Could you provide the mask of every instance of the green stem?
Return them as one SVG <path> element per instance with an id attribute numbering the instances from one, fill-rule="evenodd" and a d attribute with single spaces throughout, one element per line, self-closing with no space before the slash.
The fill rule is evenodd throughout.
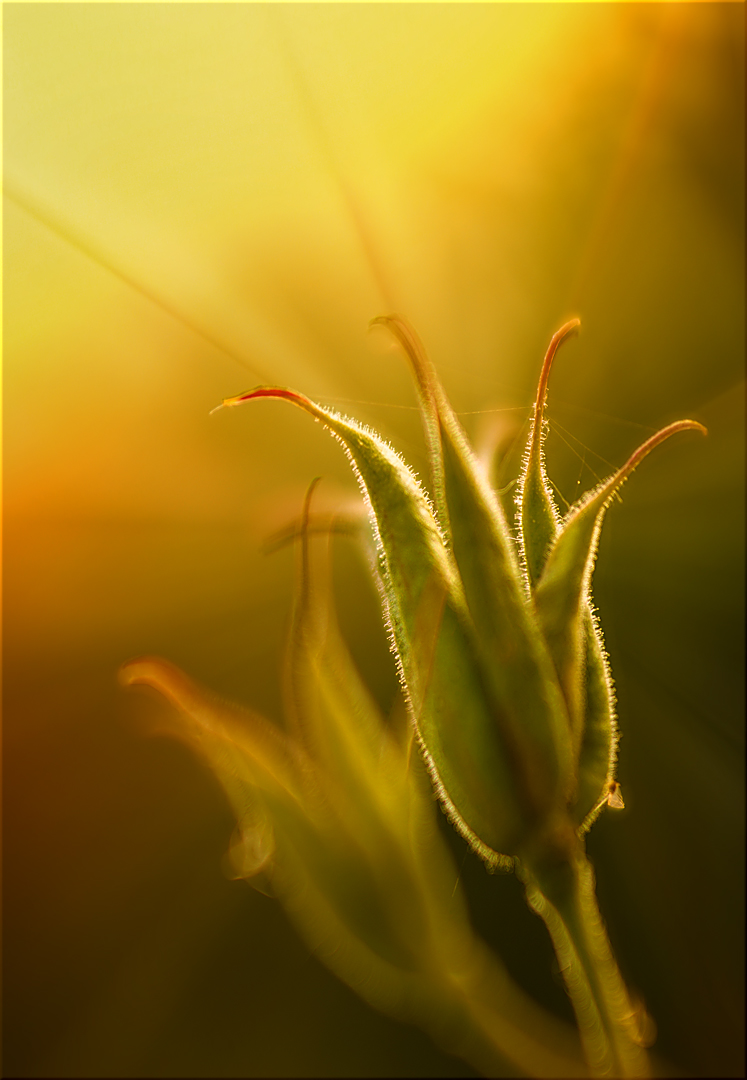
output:
<path id="1" fill-rule="evenodd" d="M 529 904 L 543 920 L 548 928 L 575 1012 L 591 1076 L 647 1077 L 651 1074 L 647 1055 L 644 1049 L 643 1027 L 639 1013 L 633 1006 L 613 955 L 596 900 L 593 870 L 584 853 L 579 851 L 570 860 L 539 870 L 523 866 L 521 871 Z"/>

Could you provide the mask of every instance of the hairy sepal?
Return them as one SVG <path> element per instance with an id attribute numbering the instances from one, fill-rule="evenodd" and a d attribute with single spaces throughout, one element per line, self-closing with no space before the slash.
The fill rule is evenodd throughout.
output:
<path id="1" fill-rule="evenodd" d="M 567 686 L 563 685 L 570 725 L 570 738 L 573 754 L 574 784 L 570 810 L 574 822 L 585 829 L 591 824 L 587 817 L 598 804 L 602 792 L 613 778 L 616 755 L 616 737 L 614 692 L 600 628 L 588 597 L 583 601 L 581 679 L 571 685 L 570 695 Z M 553 335 L 544 359 L 537 390 L 532 424 L 523 460 L 517 496 L 519 534 L 525 571 L 533 594 L 541 577 L 549 552 L 561 528 L 561 518 L 547 477 L 544 449 L 546 431 L 545 410 L 551 369 L 559 347 L 580 331 L 580 321 L 572 318 Z"/>
<path id="2" fill-rule="evenodd" d="M 374 320 L 390 329 L 408 356 L 417 384 L 431 462 L 435 503 L 451 546 L 475 633 L 475 657 L 492 704 L 494 720 L 508 754 L 525 821 L 532 827 L 562 806 L 568 797 L 568 778 L 572 775 L 566 711 L 550 657 L 532 615 L 512 541 L 500 504 L 487 482 L 423 346 L 409 324 L 398 315 Z"/>
<path id="3" fill-rule="evenodd" d="M 588 829 L 605 803 L 605 795 L 614 779 L 617 746 L 614 689 L 600 628 L 591 602 L 590 581 L 603 515 L 612 497 L 644 456 L 670 434 L 693 427 L 703 430 L 693 421 L 683 421 L 660 432 L 641 447 L 621 470 L 584 499 L 562 521 L 553 497 L 545 468 L 544 441 L 546 431 L 545 410 L 550 372 L 559 347 L 578 332 L 581 321 L 572 318 L 553 335 L 543 363 L 536 396 L 533 421 L 523 461 L 517 500 L 519 509 L 518 520 L 524 566 L 532 591 L 534 604 L 561 682 L 568 710 L 574 766 L 574 790 L 570 814 L 582 833 Z"/>
<path id="4" fill-rule="evenodd" d="M 590 811 L 592 776 L 595 784 L 601 777 L 602 744 L 606 742 L 608 762 L 607 779 L 611 778 L 615 750 L 614 707 L 611 684 L 599 631 L 591 614 L 590 585 L 601 526 L 608 505 L 621 486 L 647 454 L 672 435 L 685 430 L 706 430 L 693 420 L 683 420 L 665 427 L 640 446 L 622 468 L 572 507 L 556 534 L 534 592 L 534 604 L 541 627 L 555 664 L 574 723 L 574 741 L 579 747 L 578 753 L 586 758 L 579 771 L 584 774 L 583 790 L 579 792 L 577 818 L 583 819 Z"/>
<path id="5" fill-rule="evenodd" d="M 408 704 L 435 788 L 454 824 L 492 867 L 508 867 L 528 825 L 520 779 L 513 767 L 516 758 L 505 723 L 497 722 L 498 711 L 491 683 L 493 676 L 477 658 L 482 647 L 464 598 L 460 578 L 431 506 L 415 476 L 389 445 L 375 433 L 289 389 L 261 387 L 223 402 L 226 407 L 261 398 L 274 398 L 295 404 L 324 425 L 345 449 L 369 507 L 378 547 L 378 566 L 384 611 Z"/>
<path id="6" fill-rule="evenodd" d="M 544 456 L 545 422 L 544 416 L 549 376 L 555 356 L 561 344 L 579 332 L 580 320 L 574 319 L 566 323 L 553 335 L 544 360 L 537 391 L 532 424 L 523 463 L 518 492 L 520 537 L 525 568 L 530 583 L 533 587 L 541 575 L 547 555 L 558 531 L 560 517 L 552 495 L 546 473 Z"/>

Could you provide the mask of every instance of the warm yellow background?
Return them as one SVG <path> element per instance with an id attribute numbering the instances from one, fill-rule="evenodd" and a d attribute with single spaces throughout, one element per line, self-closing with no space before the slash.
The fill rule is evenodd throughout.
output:
<path id="1" fill-rule="evenodd" d="M 422 1036 L 372 1014 L 306 955 L 273 902 L 220 876 L 231 823 L 214 784 L 178 746 L 140 739 L 137 719 L 156 707 L 116 689 L 116 665 L 138 652 L 161 652 L 219 691 L 280 716 L 279 660 L 290 595 L 291 552 L 262 556 L 261 539 L 297 512 L 308 480 L 322 473 L 329 494 L 354 490 L 342 453 L 308 419 L 276 402 L 207 416 L 218 401 L 264 380 L 292 385 L 374 423 L 423 471 L 421 434 L 404 365 L 366 343 L 367 320 L 395 308 L 408 316 L 430 347 L 454 403 L 477 440 L 523 424 L 548 336 L 569 315 L 580 315 L 584 334 L 561 355 L 551 386 L 549 464 L 564 499 L 572 500 L 655 427 L 687 415 L 710 427 L 708 442 L 685 436 L 645 464 L 608 516 L 595 587 L 618 685 L 623 733 L 620 774 L 629 810 L 600 822 L 590 840 L 602 902 L 622 967 L 658 1019 L 660 1054 L 692 1075 L 740 1074 L 743 845 L 741 707 L 744 280 L 743 9 L 740 5 L 4 5 L 5 531 L 6 1071 L 14 1075 L 468 1075 L 461 1063 L 439 1055 Z M 479 921 L 529 987 L 563 1011 L 542 926 L 526 912 L 514 879 L 488 879 L 470 857 L 462 869 Z M 372 591 L 354 551 L 338 543 L 341 615 L 365 674 L 386 706 L 396 687 Z"/>

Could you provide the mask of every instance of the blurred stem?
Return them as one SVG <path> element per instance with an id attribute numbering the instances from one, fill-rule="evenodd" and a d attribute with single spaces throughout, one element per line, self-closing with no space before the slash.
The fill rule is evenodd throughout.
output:
<path id="1" fill-rule="evenodd" d="M 641 1010 L 634 1008 L 615 960 L 597 904 L 593 871 L 583 851 L 578 850 L 572 857 L 550 865 L 529 868 L 523 864 L 520 870 L 529 904 L 547 926 L 575 1012 L 591 1076 L 646 1077 L 651 1076 L 647 1053 L 643 1048 L 646 1019 Z"/>
<path id="2" fill-rule="evenodd" d="M 450 994 L 455 1001 L 461 1018 L 459 1045 L 450 1048 L 484 1076 L 518 1076 L 552 1078 L 584 1077 L 588 1075 L 576 1032 L 569 1026 L 544 1011 L 515 985 L 507 980 L 503 971 L 495 968 L 492 956 L 486 950 L 481 960 L 469 973 L 453 974 L 449 977 Z"/>

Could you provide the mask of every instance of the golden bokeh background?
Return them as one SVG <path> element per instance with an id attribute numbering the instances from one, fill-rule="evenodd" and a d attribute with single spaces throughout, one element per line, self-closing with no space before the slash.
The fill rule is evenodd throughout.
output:
<path id="1" fill-rule="evenodd" d="M 262 540 L 298 513 L 308 481 L 321 474 L 330 500 L 355 491 L 343 454 L 308 418 L 275 402 L 208 415 L 217 402 L 263 381 L 290 385 L 372 423 L 424 472 L 420 426 L 405 365 L 367 340 L 367 321 L 392 309 L 406 314 L 429 346 L 453 402 L 477 442 L 521 435 L 546 342 L 565 318 L 580 315 L 583 335 L 560 356 L 550 390 L 549 466 L 562 499 L 572 501 L 657 427 L 686 415 L 709 426 L 709 438 L 681 437 L 644 464 L 607 517 L 594 589 L 617 682 L 622 730 L 620 776 L 628 810 L 602 819 L 589 838 L 601 902 L 622 969 L 657 1018 L 659 1053 L 675 1075 L 742 1075 L 744 848 L 743 753 L 744 12 L 741 4 L 142 4 L 10 4 L 4 6 L 4 271 L 5 1073 L 17 1076 L 472 1076 L 417 1032 L 373 1013 L 308 955 L 274 902 L 220 872 L 232 822 L 217 786 L 181 746 L 141 735 L 159 705 L 117 689 L 117 665 L 137 653 L 161 653 L 216 690 L 280 719 L 282 646 L 291 593 L 292 551 L 262 554 Z M 491 877 L 452 840 L 477 923 L 524 985 L 563 1016 L 570 1013 L 544 932 L 511 878 Z M 364 674 L 387 709 L 397 687 L 366 568 L 349 542 L 335 543 L 341 619 Z M 503 484 L 516 472 L 515 448 L 498 471 Z"/>

